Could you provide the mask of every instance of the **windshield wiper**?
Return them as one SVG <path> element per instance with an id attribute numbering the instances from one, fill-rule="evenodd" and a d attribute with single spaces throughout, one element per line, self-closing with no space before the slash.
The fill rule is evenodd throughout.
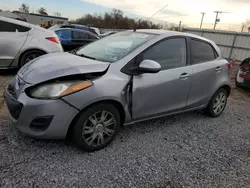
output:
<path id="1" fill-rule="evenodd" d="M 89 59 L 96 60 L 96 58 L 84 55 L 85 54 L 74 54 L 80 56 L 80 57 L 84 57 Z"/>

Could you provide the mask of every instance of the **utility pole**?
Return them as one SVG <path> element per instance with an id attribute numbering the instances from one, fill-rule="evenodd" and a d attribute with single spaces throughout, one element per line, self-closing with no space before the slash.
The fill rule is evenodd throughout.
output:
<path id="1" fill-rule="evenodd" d="M 245 25 L 246 24 L 242 23 L 242 27 L 241 32 L 243 32 L 245 27 Z"/>
<path id="2" fill-rule="evenodd" d="M 182 20 L 181 22 L 180 20 L 179 25 L 179 31 L 181 31 Z"/>
<path id="3" fill-rule="evenodd" d="M 221 13 L 224 13 L 221 11 L 213 11 L 217 14 L 216 15 L 214 26 L 214 31 L 216 28 L 216 26 L 219 21 L 220 23 L 220 19 L 218 19 L 218 15 Z"/>
<path id="4" fill-rule="evenodd" d="M 200 13 L 202 14 L 201 22 L 200 26 L 200 30 L 202 27 L 203 21 L 205 13 L 205 12 Z"/>

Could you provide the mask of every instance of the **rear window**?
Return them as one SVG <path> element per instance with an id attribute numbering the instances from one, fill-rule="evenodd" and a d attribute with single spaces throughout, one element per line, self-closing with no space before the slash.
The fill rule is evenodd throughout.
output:
<path id="1" fill-rule="evenodd" d="M 192 55 L 193 63 L 195 64 L 204 62 L 211 61 L 215 60 L 218 56 L 214 49 L 209 43 L 200 41 L 198 40 L 191 39 L 191 45 Z"/>
<path id="2" fill-rule="evenodd" d="M 1 21 L 0 22 L 0 32 L 27 32 L 32 28 L 30 28 L 23 26 L 7 22 Z"/>

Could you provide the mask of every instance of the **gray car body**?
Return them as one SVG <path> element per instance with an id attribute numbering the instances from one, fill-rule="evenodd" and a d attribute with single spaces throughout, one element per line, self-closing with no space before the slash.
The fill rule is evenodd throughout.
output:
<path id="1" fill-rule="evenodd" d="M 35 25 L 21 21 L 9 18 L 1 17 L 0 15 L 0 21 L 2 21 L 30 28 L 30 30 L 26 32 L 0 32 L 0 69 L 15 68 L 19 67 L 19 60 L 22 54 L 31 50 L 37 50 L 41 51 L 45 53 L 62 52 L 63 50 L 61 44 L 57 44 L 46 39 L 46 37 L 57 37 L 57 35 L 52 31 L 47 30 Z"/>
<path id="2" fill-rule="evenodd" d="M 223 87 L 230 88 L 229 71 L 227 65 L 227 61 L 222 58 L 219 48 L 213 42 L 195 35 L 184 33 L 154 30 L 137 30 L 137 32 L 153 33 L 158 35 L 156 37 L 144 44 L 122 59 L 114 63 L 109 63 L 92 60 L 66 53 L 49 54 L 39 58 L 26 65 L 21 69 L 16 77 L 12 80 L 12 84 L 15 88 L 17 95 L 17 100 L 24 105 L 19 118 L 15 121 L 18 128 L 23 132 L 33 137 L 40 138 L 64 139 L 70 127 L 79 113 L 83 111 L 91 105 L 102 102 L 108 102 L 114 104 L 119 110 L 124 120 L 124 124 L 129 124 L 145 120 L 188 111 L 205 108 L 213 95 L 219 88 Z M 143 74 L 131 76 L 123 73 L 121 69 L 143 51 L 157 42 L 169 37 L 189 37 L 199 39 L 210 43 L 217 52 L 219 56 L 216 60 L 193 65 L 188 61 L 186 66 L 167 70 L 163 70 L 155 74 Z M 25 89 L 38 84 L 42 82 L 66 76 L 99 72 L 105 72 L 103 75 L 93 80 L 94 85 L 81 91 L 68 95 L 56 100 L 39 100 L 28 97 L 24 91 Z M 29 126 L 34 117 L 50 115 L 55 115 L 50 126 L 45 131 L 39 132 L 32 131 Z M 187 78 L 179 78 L 184 73 L 190 74 Z M 21 79 L 24 83 L 20 88 L 17 83 Z M 5 95 L 8 100 L 8 92 Z"/>

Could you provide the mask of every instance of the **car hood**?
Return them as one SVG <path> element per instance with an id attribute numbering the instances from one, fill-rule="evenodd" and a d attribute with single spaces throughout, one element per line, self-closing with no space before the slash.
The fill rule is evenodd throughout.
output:
<path id="1" fill-rule="evenodd" d="M 60 53 L 53 53 L 46 55 L 40 57 L 32 61 L 25 65 L 19 70 L 18 75 L 21 79 L 28 83 L 33 84 L 41 83 L 42 82 L 56 78 L 72 75 L 103 72 L 109 67 L 110 63 L 93 60 L 74 55 L 66 52 L 62 52 Z"/>

